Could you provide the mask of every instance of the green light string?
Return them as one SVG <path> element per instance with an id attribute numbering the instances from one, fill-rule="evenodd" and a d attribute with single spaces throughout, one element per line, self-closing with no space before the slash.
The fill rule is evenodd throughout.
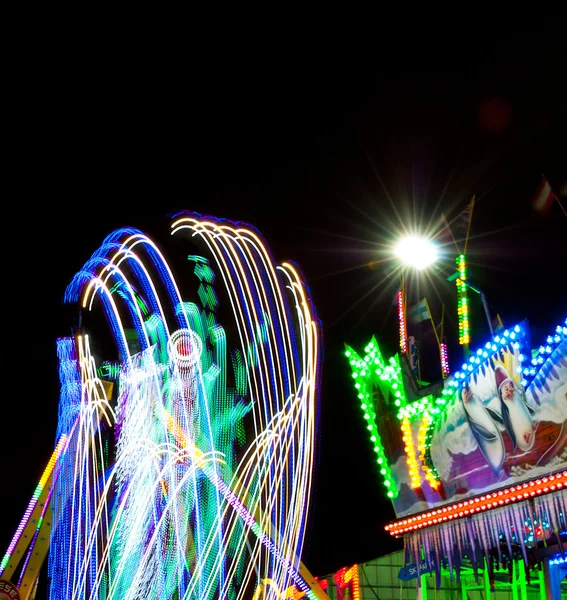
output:
<path id="1" fill-rule="evenodd" d="M 377 427 L 377 417 L 374 407 L 374 394 L 376 389 L 380 390 L 387 403 L 391 398 L 397 407 L 405 406 L 407 400 L 401 376 L 401 368 L 398 355 L 386 363 L 374 336 L 365 349 L 364 359 L 360 357 L 354 349 L 347 345 L 345 354 L 351 366 L 354 384 L 360 404 L 376 457 L 378 468 L 383 478 L 384 485 L 387 489 L 387 496 L 392 499 L 398 496 L 398 492 L 395 479 L 385 453 L 382 440 Z"/>

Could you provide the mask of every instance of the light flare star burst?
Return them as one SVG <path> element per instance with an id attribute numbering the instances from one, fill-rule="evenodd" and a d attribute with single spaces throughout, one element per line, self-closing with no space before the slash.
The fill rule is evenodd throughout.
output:
<path id="1" fill-rule="evenodd" d="M 395 255 L 404 263 L 417 269 L 422 270 L 434 263 L 438 258 L 438 251 L 436 245 L 428 239 L 417 236 L 408 236 L 401 239 L 396 245 L 394 251 Z"/>

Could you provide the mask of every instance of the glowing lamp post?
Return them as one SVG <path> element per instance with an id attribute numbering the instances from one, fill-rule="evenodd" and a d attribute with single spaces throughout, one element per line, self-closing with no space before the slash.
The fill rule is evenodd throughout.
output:
<path id="1" fill-rule="evenodd" d="M 438 254 L 436 245 L 428 239 L 416 236 L 410 236 L 402 239 L 398 242 L 394 250 L 394 254 L 406 265 L 414 268 L 418 270 L 423 270 L 435 262 L 438 258 Z"/>
<path id="2" fill-rule="evenodd" d="M 415 236 L 408 236 L 400 240 L 396 245 L 394 249 L 394 253 L 400 260 L 402 264 L 420 271 L 425 269 L 436 261 L 438 257 L 437 249 L 436 245 L 426 238 Z M 398 295 L 398 308 L 400 339 L 400 350 L 406 355 L 408 350 L 407 337 L 406 303 L 404 277 L 402 268 L 401 285 Z"/>

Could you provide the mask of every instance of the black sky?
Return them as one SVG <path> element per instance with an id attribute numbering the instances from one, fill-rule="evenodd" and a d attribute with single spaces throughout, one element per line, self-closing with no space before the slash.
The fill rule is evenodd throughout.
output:
<path id="1" fill-rule="evenodd" d="M 252 62 L 227 59 L 188 66 L 184 69 L 96 64 L 50 69 L 39 58 L 24 88 L 13 92 L 15 125 L 5 186 L 4 286 L 7 325 L 2 436 L 3 509 L 0 524 L 0 554 L 5 550 L 52 451 L 56 426 L 58 391 L 55 339 L 70 332 L 61 305 L 65 287 L 107 234 L 121 225 L 144 229 L 167 253 L 169 215 L 181 209 L 252 223 L 263 233 L 278 260 L 294 260 L 302 267 L 323 325 L 325 347 L 321 401 L 320 439 L 313 514 L 304 561 L 313 573 L 323 575 L 351 563 L 367 561 L 401 545 L 383 532 L 384 523 L 394 518 L 393 508 L 385 500 L 342 352 L 344 341 L 359 348 L 375 333 L 388 353 L 396 352 L 397 324 L 391 301 L 397 286 L 388 261 L 374 265 L 406 223 L 440 228 L 442 210 L 452 218 L 476 195 L 469 250 L 474 280 L 486 293 L 491 309 L 509 324 L 528 318 L 535 344 L 567 314 L 567 218 L 556 204 L 546 217 L 534 213 L 528 203 L 544 172 L 558 193 L 567 178 L 566 58 L 559 45 L 548 41 L 535 49 L 502 41 L 463 51 L 436 54 L 423 49 L 410 61 L 382 61 L 339 53 L 270 59 L 259 56 Z M 426 290 L 435 315 L 446 302 L 448 334 L 454 335 L 454 288 L 445 279 L 453 269 L 449 259 L 438 270 L 434 287 L 411 290 L 416 298 Z M 479 307 L 473 321 L 473 349 L 488 335 Z M 452 345 L 452 368 L 459 369 L 458 348 Z"/>

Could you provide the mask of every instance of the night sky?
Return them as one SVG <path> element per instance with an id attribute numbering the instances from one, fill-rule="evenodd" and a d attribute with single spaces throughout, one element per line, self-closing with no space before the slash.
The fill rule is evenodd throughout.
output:
<path id="1" fill-rule="evenodd" d="M 534 347 L 567 315 L 567 217 L 556 202 L 546 216 L 535 213 L 529 202 L 544 173 L 567 210 L 567 128 L 565 62 L 558 44 L 547 42 L 537 47 L 499 42 L 461 52 L 423 52 L 411 63 L 381 61 L 338 53 L 291 59 L 285 55 L 269 62 L 229 59 L 175 73 L 155 67 L 107 70 L 88 65 L 76 70 L 38 68 L 28 83 L 31 92 L 14 101 L 19 125 L 13 139 L 4 192 L 10 199 L 4 222 L 4 285 L 9 335 L 5 337 L 2 485 L 3 510 L 0 522 L 0 552 L 2 556 L 39 480 L 55 442 L 58 396 L 56 338 L 70 333 L 71 323 L 61 304 L 65 287 L 110 231 L 121 226 L 138 227 L 150 235 L 168 256 L 170 215 L 182 209 L 253 224 L 262 232 L 278 261 L 293 260 L 302 268 L 323 327 L 324 353 L 314 507 L 303 560 L 313 574 L 324 575 L 402 547 L 382 529 L 395 515 L 383 492 L 343 351 L 345 342 L 361 350 L 374 333 L 388 357 L 397 350 L 397 320 L 393 300 L 399 282 L 390 246 L 405 231 L 441 232 L 443 211 L 451 221 L 476 196 L 468 248 L 473 280 L 485 293 L 492 313 L 500 315 L 506 326 L 528 318 Z M 437 321 L 444 303 L 451 369 L 461 368 L 461 352 L 455 341 L 456 302 L 454 285 L 445 280 L 454 271 L 454 247 L 449 242 L 443 258 L 424 281 L 409 280 L 410 302 L 426 294 Z M 473 307 L 471 349 L 481 346 L 489 332 L 480 304 Z M 437 365 L 429 359 L 424 376 L 437 379 Z M 425 327 L 422 332 L 424 348 L 432 345 Z M 464 233 L 456 233 L 462 247 Z"/>

